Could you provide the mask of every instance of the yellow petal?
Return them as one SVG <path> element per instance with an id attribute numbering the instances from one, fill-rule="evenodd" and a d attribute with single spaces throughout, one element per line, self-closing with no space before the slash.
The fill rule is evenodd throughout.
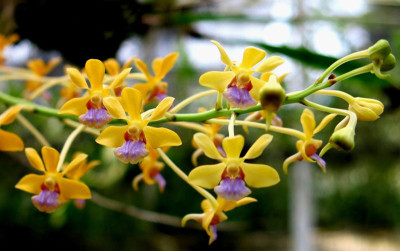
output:
<path id="1" fill-rule="evenodd" d="M 23 105 L 16 105 L 9 108 L 4 112 L 0 115 L 0 125 L 5 125 L 9 124 L 14 121 L 16 117 L 23 107 Z"/>
<path id="2" fill-rule="evenodd" d="M 319 132 L 324 128 L 325 128 L 328 123 L 334 118 L 336 117 L 336 114 L 330 114 L 326 116 L 325 116 L 318 126 L 317 127 L 313 132 L 313 134 L 315 134 Z"/>
<path id="3" fill-rule="evenodd" d="M 221 60 L 224 64 L 228 66 L 232 66 L 232 63 L 230 59 L 224 49 L 217 41 L 211 40 L 211 42 L 215 44 L 217 47 L 221 55 Z"/>
<path id="4" fill-rule="evenodd" d="M 118 61 L 115 59 L 111 58 L 104 61 L 104 64 L 105 68 L 109 75 L 115 76 L 119 73 L 120 69 L 120 65 Z"/>
<path id="5" fill-rule="evenodd" d="M 132 63 L 134 62 L 135 56 L 131 56 L 133 57 L 128 58 L 125 62 L 122 68 L 123 69 L 131 68 Z"/>
<path id="6" fill-rule="evenodd" d="M 51 147 L 44 146 L 42 149 L 42 157 L 47 171 L 50 172 L 57 172 L 57 167 L 59 160 L 59 152 L 55 149 Z"/>
<path id="7" fill-rule="evenodd" d="M 143 97 L 146 97 L 148 93 L 152 88 L 152 84 L 148 83 L 138 83 L 132 86 L 134 87 L 131 87 L 140 91 Z"/>
<path id="8" fill-rule="evenodd" d="M 22 151 L 24 148 L 24 143 L 21 138 L 17 135 L 13 133 L 8 132 L 0 129 L 0 151 Z"/>
<path id="9" fill-rule="evenodd" d="M 128 69 L 123 70 L 114 80 L 110 85 L 109 88 L 112 89 L 116 88 L 123 84 L 123 83 L 125 79 L 129 74 L 131 70 L 131 68 L 126 68 Z"/>
<path id="10" fill-rule="evenodd" d="M 244 145 L 244 137 L 241 135 L 235 135 L 237 136 L 224 138 L 224 139 L 222 143 L 223 148 L 227 156 L 227 158 L 239 158 Z"/>
<path id="11" fill-rule="evenodd" d="M 168 146 L 178 146 L 182 144 L 180 137 L 173 131 L 169 129 L 165 128 L 158 128 L 147 126 L 143 128 L 143 129 L 146 139 L 152 148 L 156 149 L 157 148 Z"/>
<path id="12" fill-rule="evenodd" d="M 85 79 L 82 75 L 77 69 L 73 68 L 67 68 L 67 70 L 66 71 L 74 85 L 78 87 L 78 88 L 87 89 L 88 89 L 88 87 L 87 83 Z"/>
<path id="13" fill-rule="evenodd" d="M 220 92 L 224 92 L 224 91 L 226 87 L 232 80 L 235 76 L 235 73 L 231 71 L 222 72 L 218 71 L 209 71 L 211 72 L 207 72 L 200 76 L 199 81 L 200 84 L 204 86 L 209 88 L 214 89 Z"/>
<path id="14" fill-rule="evenodd" d="M 74 157 L 74 158 L 67 166 L 63 171 L 62 173 L 63 175 L 67 175 L 72 171 L 73 171 L 85 161 L 88 156 L 87 154 L 79 153 L 79 154 Z"/>
<path id="15" fill-rule="evenodd" d="M 253 202 L 257 202 L 258 201 L 254 198 L 248 197 L 244 197 L 246 198 L 243 198 L 238 201 L 236 201 L 236 207 L 245 205 Z M 224 211 L 226 211 L 225 209 Z"/>
<path id="16" fill-rule="evenodd" d="M 62 106 L 58 112 L 60 114 L 72 114 L 78 116 L 79 116 L 86 113 L 87 112 L 87 108 L 86 105 L 90 98 L 91 97 L 86 97 L 74 98 L 69 100 Z"/>
<path id="17" fill-rule="evenodd" d="M 36 74 L 40 76 L 44 76 L 46 73 L 45 68 L 45 64 L 43 60 L 41 59 L 32 59 L 34 60 L 29 60 L 27 63 L 27 67 L 33 71 Z"/>
<path id="18" fill-rule="evenodd" d="M 210 137 L 205 134 L 201 133 L 196 133 L 193 137 L 193 138 L 195 142 L 204 152 L 206 156 L 213 159 L 217 159 L 219 160 L 223 158 L 220 153 L 217 149 Z"/>
<path id="19" fill-rule="evenodd" d="M 203 229 L 205 229 L 207 233 L 210 237 L 210 243 L 212 240 L 212 238 L 211 238 L 213 234 L 212 231 L 209 231 L 209 226 L 211 222 L 214 217 L 215 213 L 214 211 L 206 211 L 202 220 L 202 225 Z"/>
<path id="20" fill-rule="evenodd" d="M 241 166 L 242 170 L 245 175 L 245 181 L 249 186 L 257 188 L 266 187 L 268 187 L 277 184 L 280 180 L 279 175 L 275 169 L 267 165 L 259 164 L 242 163 Z"/>
<path id="21" fill-rule="evenodd" d="M 281 57 L 277 56 L 272 56 L 263 61 L 256 69 L 255 71 L 260 73 L 269 72 L 273 70 L 277 67 L 285 62 Z"/>
<path id="22" fill-rule="evenodd" d="M 245 69 L 250 69 L 255 65 L 261 61 L 266 55 L 266 52 L 260 49 L 253 47 L 247 47 L 244 52 L 243 55 L 243 59 L 241 65 L 240 63 L 240 67 L 247 68 Z"/>
<path id="23" fill-rule="evenodd" d="M 120 119 L 126 119 L 126 114 L 123 107 L 122 106 L 116 97 L 106 97 L 103 99 L 103 103 L 110 115 L 115 118 Z"/>
<path id="24" fill-rule="evenodd" d="M 46 172 L 45 171 L 45 170 L 43 162 L 36 150 L 32 148 L 26 148 L 25 151 L 25 153 L 31 166 L 40 171 Z"/>
<path id="25" fill-rule="evenodd" d="M 199 222 L 203 219 L 204 215 L 203 213 L 201 214 L 190 214 L 186 215 L 182 218 L 181 225 L 183 227 L 185 226 L 187 221 L 190 220 L 194 220 Z"/>
<path id="26" fill-rule="evenodd" d="M 150 119 L 151 120 L 156 120 L 161 119 L 172 105 L 174 101 L 174 98 L 170 97 L 166 97 L 160 102 L 152 113 Z"/>
<path id="27" fill-rule="evenodd" d="M 140 113 L 142 109 L 143 100 L 142 98 L 142 94 L 137 89 L 131 88 L 124 88 L 121 94 L 122 99 L 124 104 L 124 106 L 129 115 L 131 120 L 141 120 L 141 115 Z"/>
<path id="28" fill-rule="evenodd" d="M 249 93 L 254 100 L 259 101 L 259 97 L 260 89 L 267 83 L 253 76 L 250 76 L 250 79 L 253 87 L 249 92 Z"/>
<path id="29" fill-rule="evenodd" d="M 175 52 L 167 55 L 163 60 L 159 71 L 155 72 L 157 78 L 160 79 L 164 78 L 164 77 L 171 69 L 175 63 L 176 60 L 179 55 L 179 53 Z"/>
<path id="30" fill-rule="evenodd" d="M 115 148 L 118 147 L 122 146 L 125 141 L 124 136 L 124 135 L 128 128 L 128 126 L 109 126 L 101 132 L 101 134 L 97 137 L 95 141 L 99 144 L 106 146 Z"/>
<path id="31" fill-rule="evenodd" d="M 27 175 L 25 175 L 15 186 L 15 188 L 34 194 L 39 194 L 41 191 L 41 186 L 43 183 L 45 179 L 45 175 L 29 174 Z"/>
<path id="32" fill-rule="evenodd" d="M 47 74 L 58 65 L 61 63 L 62 59 L 60 57 L 56 57 L 54 58 L 53 58 L 49 61 L 48 62 L 45 68 L 45 74 Z"/>
<path id="33" fill-rule="evenodd" d="M 153 60 L 152 65 L 153 72 L 154 72 L 156 76 L 160 75 L 162 64 L 164 59 L 162 58 L 157 58 Z"/>
<path id="34" fill-rule="evenodd" d="M 140 59 L 136 59 L 134 60 L 135 64 L 140 71 L 144 74 L 145 74 L 146 78 L 149 80 L 153 78 L 150 74 L 148 70 L 148 68 L 146 64 L 141 60 Z"/>
<path id="35" fill-rule="evenodd" d="M 60 193 L 64 199 L 90 199 L 91 197 L 91 193 L 89 188 L 82 182 L 76 180 L 72 180 L 63 178 L 59 181 L 60 191 Z"/>
<path id="36" fill-rule="evenodd" d="M 257 140 L 251 147 L 243 158 L 246 159 L 253 159 L 258 157 L 262 154 L 263 150 L 267 147 L 272 140 L 273 138 L 273 136 L 268 134 L 265 134 L 260 137 Z"/>
<path id="37" fill-rule="evenodd" d="M 207 189 L 211 189 L 217 186 L 221 180 L 221 176 L 227 164 L 223 163 L 218 163 L 220 164 L 208 165 L 203 165 L 195 168 L 190 172 L 188 176 L 190 183 L 200 186 Z"/>
<path id="38" fill-rule="evenodd" d="M 308 109 L 304 109 L 304 110 L 301 116 L 301 122 L 303 129 L 304 132 L 306 136 L 306 138 L 312 138 L 313 134 L 316 124 L 313 112 Z"/>
<path id="39" fill-rule="evenodd" d="M 288 166 L 292 163 L 298 161 L 302 158 L 302 156 L 301 152 L 297 152 L 297 153 L 285 159 L 285 160 L 283 164 L 283 170 L 286 175 L 288 172 Z"/>
<path id="40" fill-rule="evenodd" d="M 102 90 L 103 88 L 103 80 L 105 73 L 105 67 L 103 63 L 99 60 L 95 59 L 91 59 L 87 61 L 85 65 L 85 69 L 89 79 L 91 85 L 91 89 L 96 90 Z"/>

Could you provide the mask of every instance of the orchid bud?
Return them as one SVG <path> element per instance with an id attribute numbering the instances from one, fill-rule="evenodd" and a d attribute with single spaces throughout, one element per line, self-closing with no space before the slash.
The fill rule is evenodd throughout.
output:
<path id="1" fill-rule="evenodd" d="M 384 107 L 382 103 L 380 101 L 373 99 L 357 97 L 358 98 L 355 98 L 353 103 L 349 104 L 349 111 L 356 113 L 358 121 L 374 121 L 378 119 L 380 114 L 384 111 Z"/>
<path id="2" fill-rule="evenodd" d="M 260 102 L 263 110 L 267 111 L 268 112 L 272 112 L 277 111 L 286 98 L 286 94 L 284 90 L 277 80 L 276 76 L 272 75 L 271 77 L 270 75 L 269 81 L 260 89 L 259 96 Z"/>
<path id="3" fill-rule="evenodd" d="M 345 127 L 335 132 L 334 132 L 330 138 L 329 142 L 331 146 L 337 149 L 338 150 L 351 151 L 354 147 L 355 143 L 354 142 L 355 130 L 351 127 Z"/>
<path id="4" fill-rule="evenodd" d="M 368 51 L 370 59 L 374 60 L 384 60 L 391 52 L 391 48 L 387 40 L 385 40 L 381 39 L 373 45 L 374 46 L 369 47 Z"/>
<path id="5" fill-rule="evenodd" d="M 381 72 L 384 72 L 392 70 L 396 65 L 396 60 L 393 54 L 389 54 L 383 61 L 383 62 L 380 68 Z"/>

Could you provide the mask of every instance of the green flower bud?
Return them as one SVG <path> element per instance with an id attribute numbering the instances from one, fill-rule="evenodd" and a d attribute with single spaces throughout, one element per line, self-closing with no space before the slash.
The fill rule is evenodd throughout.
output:
<path id="1" fill-rule="evenodd" d="M 368 49 L 369 57 L 373 60 L 384 60 L 391 52 L 391 48 L 387 40 L 385 40 L 381 39 Z"/>
<path id="2" fill-rule="evenodd" d="M 277 111 L 286 98 L 286 94 L 284 90 L 278 81 L 277 82 L 276 76 L 272 75 L 271 77 L 270 75 L 269 81 L 260 89 L 259 96 L 260 102 L 263 110 L 264 110 L 268 112 L 272 112 Z"/>
<path id="3" fill-rule="evenodd" d="M 338 150 L 351 151 L 354 147 L 355 143 L 354 142 L 355 130 L 351 127 L 346 127 L 334 132 L 330 138 L 329 142 L 331 146 Z"/>
<path id="4" fill-rule="evenodd" d="M 355 98 L 353 103 L 349 104 L 349 111 L 356 113 L 358 121 L 373 121 L 377 120 L 384 110 L 384 106 L 380 101 L 373 99 L 357 97 L 358 98 Z"/>
<path id="5" fill-rule="evenodd" d="M 380 68 L 381 72 L 384 72 L 392 70 L 396 65 L 396 60 L 393 54 L 390 53 L 383 61 L 383 62 Z"/>

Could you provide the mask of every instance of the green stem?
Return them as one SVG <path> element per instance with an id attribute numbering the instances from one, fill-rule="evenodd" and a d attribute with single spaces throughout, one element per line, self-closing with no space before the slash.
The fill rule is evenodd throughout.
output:
<path id="1" fill-rule="evenodd" d="M 187 175 L 176 165 L 172 161 L 162 150 L 163 149 L 158 148 L 157 150 L 161 157 L 172 170 L 183 180 L 191 186 L 199 193 L 205 198 L 210 201 L 213 206 L 218 206 L 217 200 L 210 193 L 204 189 L 191 183 L 190 182 Z"/>
<path id="2" fill-rule="evenodd" d="M 68 137 L 62 149 L 57 167 L 57 171 L 60 172 L 62 171 L 63 164 L 70 147 L 72 144 L 75 138 L 79 135 L 81 131 L 85 129 L 86 126 L 82 124 L 74 130 Z"/>
<path id="3" fill-rule="evenodd" d="M 315 84 L 312 85 L 305 89 L 301 91 L 290 94 L 291 93 L 288 94 L 286 99 L 283 105 L 287 104 L 296 103 L 300 102 L 303 99 L 319 90 L 327 88 L 331 86 L 336 83 L 357 75 L 369 72 L 373 69 L 373 64 L 369 64 L 364 66 L 363 66 L 348 72 L 339 76 L 335 78 L 321 83 Z"/>
<path id="4" fill-rule="evenodd" d="M 38 113 L 51 117 L 55 117 L 63 119 L 69 119 L 77 121 L 78 120 L 77 116 L 66 114 L 58 114 L 58 110 L 53 108 L 51 108 L 37 104 L 33 103 L 21 98 L 14 97 L 10 95 L 0 92 L 0 101 L 7 104 L 12 105 L 14 105 L 19 104 L 24 105 L 24 110 L 29 110 L 29 111 L 34 113 Z"/>
<path id="5" fill-rule="evenodd" d="M 368 58 L 369 56 L 368 50 L 364 50 L 362 51 L 356 52 L 339 59 L 326 69 L 321 76 L 316 82 L 315 84 L 319 84 L 320 83 L 335 69 L 341 65 L 349 61 L 358 59 L 363 58 Z"/>

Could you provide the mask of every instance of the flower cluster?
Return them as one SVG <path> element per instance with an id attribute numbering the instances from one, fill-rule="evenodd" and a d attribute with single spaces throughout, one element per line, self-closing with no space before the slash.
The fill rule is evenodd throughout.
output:
<path id="1" fill-rule="evenodd" d="M 199 85 L 213 89 L 196 94 L 174 105 L 175 98 L 168 95 L 168 84 L 164 79 L 173 67 L 178 57 L 178 53 L 171 53 L 163 58 L 156 58 L 152 63 L 152 75 L 143 60 L 132 57 L 121 67 L 118 61 L 110 59 L 103 62 L 97 59 L 88 59 L 83 70 L 67 66 L 65 77 L 45 77 L 61 60 L 57 59 L 50 60 L 47 64 L 40 60 L 28 61 L 28 69 L 4 70 L 4 78 L 25 80 L 25 99 L 10 96 L 0 92 L 0 101 L 13 106 L 0 114 L 0 126 L 8 125 L 16 118 L 43 144 L 41 158 L 34 148 L 24 146 L 23 140 L 16 134 L 0 129 L 0 151 L 20 151 L 24 150 L 30 164 L 39 174 L 27 174 L 14 187 L 32 194 L 32 203 L 40 211 L 50 213 L 72 199 L 78 208 L 82 208 L 86 200 L 91 198 L 91 190 L 80 178 L 101 162 L 96 160 L 88 161 L 86 153 L 76 153 L 68 164 L 65 160 L 75 138 L 82 132 L 97 135 L 92 147 L 112 147 L 115 157 L 124 164 L 137 165 L 141 172 L 133 179 L 132 186 L 137 191 L 141 181 L 148 185 L 157 184 L 162 193 L 166 187 L 167 181 L 161 173 L 166 164 L 180 177 L 204 197 L 201 206 L 203 213 L 186 215 L 182 220 L 182 226 L 189 220 L 199 221 L 209 237 L 210 244 L 217 239 L 217 225 L 228 219 L 226 212 L 258 200 L 248 197 L 253 189 L 270 187 L 279 183 L 280 178 L 278 170 L 259 161 L 266 148 L 274 139 L 274 132 L 296 137 L 297 141 L 293 144 L 298 151 L 282 162 L 283 173 L 287 174 L 290 163 L 303 160 L 318 164 L 325 173 L 328 167 L 322 156 L 331 148 L 348 151 L 354 148 L 355 129 L 358 121 L 374 121 L 383 113 L 384 107 L 380 101 L 370 98 L 358 97 L 336 90 L 325 90 L 333 85 L 358 74 L 371 72 L 380 78 L 388 77 L 385 73 L 396 65 L 388 42 L 380 41 L 366 50 L 351 54 L 335 62 L 323 72 L 320 78 L 306 89 L 287 94 L 282 84 L 287 73 L 279 76 L 273 71 L 285 61 L 278 56 L 266 57 L 266 51 L 253 47 L 244 48 L 242 61 L 232 61 L 220 43 L 211 41 L 216 45 L 225 68 L 221 71 L 212 71 L 202 74 L 199 79 Z M 66 140 L 60 153 L 50 145 L 41 133 L 22 115 L 20 111 L 41 113 L 45 115 L 62 118 L 64 123 L 75 128 Z M 187 174 L 166 155 L 172 148 L 183 144 L 176 126 L 195 130 L 192 141 L 193 151 L 192 157 L 193 169 Z M 301 131 L 286 127 L 279 115 L 282 105 L 297 103 L 306 106 L 300 117 Z M 348 104 L 347 109 L 332 108 L 307 100 L 310 95 L 327 95 L 344 99 Z M 49 101 L 52 97 L 48 89 L 60 84 L 60 109 L 41 105 L 31 101 L 40 94 Z M 332 71 L 343 63 L 360 58 L 369 58 L 371 63 L 339 76 L 332 75 Z M 194 113 L 179 113 L 180 109 L 203 97 L 216 94 L 216 103 L 206 108 L 200 108 Z M 322 139 L 316 138 L 317 134 L 339 116 L 344 116 L 336 125 L 324 147 Z M 247 142 L 250 138 L 235 132 L 235 126 L 241 126 L 248 134 L 250 128 L 260 128 L 264 130 L 254 142 Z M 328 113 L 317 126 L 312 109 Z M 0 51 L 16 39 L 0 37 Z M 199 157 L 203 154 L 216 163 L 204 164 Z M 132 63 L 138 68 L 139 72 L 132 72 Z M 241 120 L 240 115 L 249 115 Z M 174 128 L 167 128 L 170 123 Z"/>

